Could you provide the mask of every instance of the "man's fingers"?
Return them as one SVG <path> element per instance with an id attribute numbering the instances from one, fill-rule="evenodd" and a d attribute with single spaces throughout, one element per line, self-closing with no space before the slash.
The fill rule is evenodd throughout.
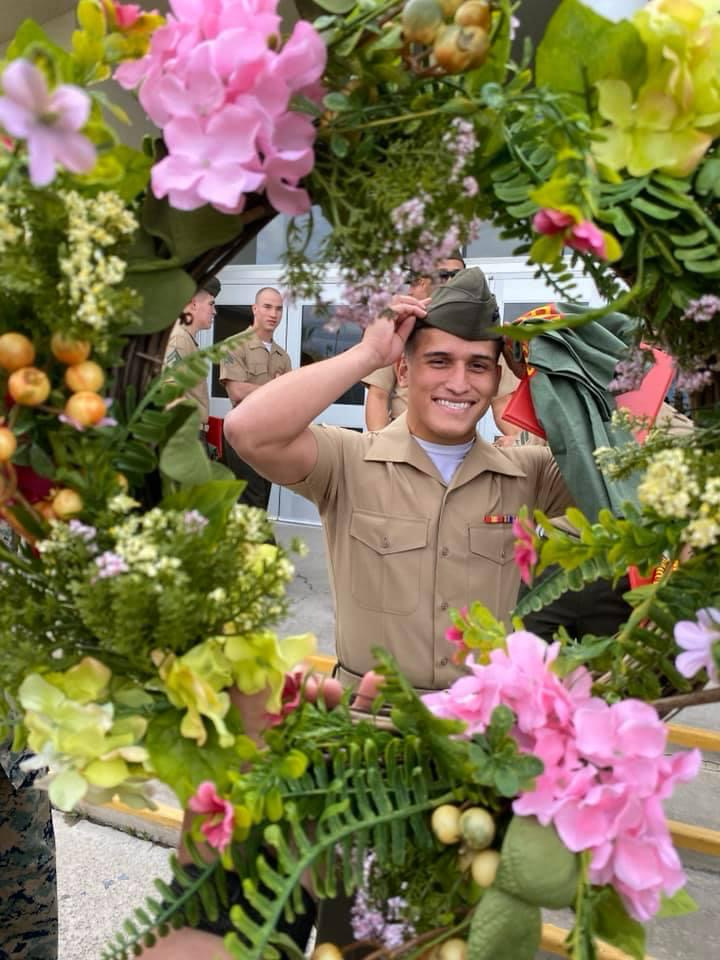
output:
<path id="1" fill-rule="evenodd" d="M 384 680 L 382 676 L 373 671 L 369 671 L 363 676 L 358 687 L 353 705 L 358 709 L 367 711 L 371 709 L 372 703 L 377 695 Z"/>

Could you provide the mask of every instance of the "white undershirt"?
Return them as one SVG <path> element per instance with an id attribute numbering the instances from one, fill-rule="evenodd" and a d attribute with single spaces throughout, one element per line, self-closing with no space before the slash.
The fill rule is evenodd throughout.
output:
<path id="1" fill-rule="evenodd" d="M 474 443 L 474 439 L 461 444 L 449 445 L 432 443 L 419 438 L 413 435 L 414 438 L 431 459 L 446 485 L 449 485 L 457 470 Z"/>
<path id="2" fill-rule="evenodd" d="M 272 340 L 268 342 L 260 340 L 262 344 L 268 352 L 270 352 L 272 348 L 273 342 Z"/>

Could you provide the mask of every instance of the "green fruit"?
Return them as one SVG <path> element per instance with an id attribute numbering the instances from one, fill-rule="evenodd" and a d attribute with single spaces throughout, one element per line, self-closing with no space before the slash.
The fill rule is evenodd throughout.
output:
<path id="1" fill-rule="evenodd" d="M 474 882 L 479 886 L 483 888 L 487 888 L 491 886 L 494 881 L 500 861 L 500 854 L 495 850 L 486 849 L 474 855 L 471 865 L 471 871 Z"/>
<path id="2" fill-rule="evenodd" d="M 436 0 L 409 0 L 402 11 L 402 25 L 405 38 L 409 41 L 429 45 L 434 42 L 439 30 L 443 25 L 443 18 L 442 11 Z"/>
<path id="3" fill-rule="evenodd" d="M 458 807 L 448 804 L 444 804 L 434 809 L 431 819 L 431 825 L 433 832 L 440 842 L 444 844 L 453 844 L 458 842 L 460 838 L 460 820 L 461 812 Z"/>
<path id="4" fill-rule="evenodd" d="M 484 0 L 466 0 L 459 7 L 455 13 L 454 17 L 455 23 L 461 26 L 477 26 L 482 28 L 483 30 L 488 31 L 491 23 L 491 13 L 489 3 Z"/>
<path id="5" fill-rule="evenodd" d="M 489 48 L 489 40 L 487 32 L 478 27 L 462 27 L 454 24 L 445 28 L 434 43 L 433 54 L 437 63 L 446 73 L 455 74 L 480 66 L 486 59 Z"/>
<path id="6" fill-rule="evenodd" d="M 477 807 L 473 807 L 464 811 L 460 819 L 460 831 L 465 844 L 472 850 L 480 851 L 490 846 L 495 836 L 495 824 L 493 818 L 487 810 Z"/>

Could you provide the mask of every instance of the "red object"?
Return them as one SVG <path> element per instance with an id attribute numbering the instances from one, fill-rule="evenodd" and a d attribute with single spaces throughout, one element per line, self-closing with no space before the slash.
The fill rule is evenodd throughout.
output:
<path id="1" fill-rule="evenodd" d="M 218 458 L 222 458 L 223 442 L 223 419 L 219 417 L 209 416 L 208 421 L 208 426 L 207 437 L 208 443 L 215 447 L 218 453 Z"/>
<path id="2" fill-rule="evenodd" d="M 669 388 L 673 374 L 673 364 L 671 356 L 659 349 L 651 348 L 655 362 L 643 379 L 641 385 L 637 390 L 618 395 L 616 399 L 617 406 L 636 416 L 648 418 L 652 424 L 655 420 Z M 634 436 L 638 443 L 643 443 L 648 433 L 648 429 L 642 429 L 635 432 Z M 648 349 L 647 345 L 641 344 L 641 348 Z"/>
<path id="3" fill-rule="evenodd" d="M 530 387 L 530 373 L 520 381 L 517 388 L 511 395 L 502 414 L 502 419 L 506 420 L 513 424 L 546 440 L 546 435 L 535 413 Z"/>

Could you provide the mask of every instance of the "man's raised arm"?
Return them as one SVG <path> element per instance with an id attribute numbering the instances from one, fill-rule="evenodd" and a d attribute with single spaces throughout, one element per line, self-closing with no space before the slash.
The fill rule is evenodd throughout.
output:
<path id="1" fill-rule="evenodd" d="M 254 391 L 225 418 L 225 437 L 240 457 L 272 482 L 290 484 L 304 480 L 312 471 L 317 461 L 317 443 L 308 425 L 350 387 L 378 368 L 389 365 L 399 358 L 417 317 L 425 317 L 425 302 L 407 296 L 398 298 L 393 305 L 394 316 L 386 314 L 369 324 L 360 343 L 336 357 L 294 370 Z"/>

